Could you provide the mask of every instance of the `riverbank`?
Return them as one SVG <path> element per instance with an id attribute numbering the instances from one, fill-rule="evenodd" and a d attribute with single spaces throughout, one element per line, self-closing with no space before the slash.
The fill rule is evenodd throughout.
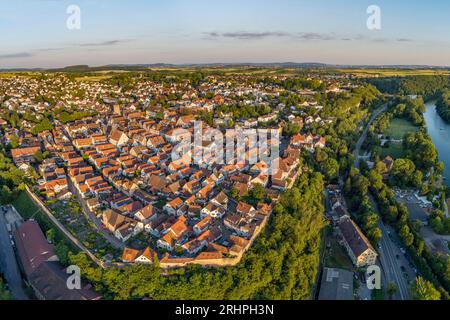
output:
<path id="1" fill-rule="evenodd" d="M 435 99 L 430 101 L 426 102 L 426 112 L 423 114 L 425 119 L 428 134 L 430 135 L 439 155 L 439 159 L 443 162 L 445 166 L 444 171 L 444 182 L 446 186 L 450 186 L 450 124 L 446 123 L 438 114 L 436 108 L 436 103 Z"/>

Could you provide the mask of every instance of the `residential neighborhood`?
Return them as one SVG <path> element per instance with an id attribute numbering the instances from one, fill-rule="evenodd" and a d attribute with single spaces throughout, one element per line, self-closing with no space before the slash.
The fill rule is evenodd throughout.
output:
<path id="1" fill-rule="evenodd" d="M 5 146 L 14 144 L 10 152 L 15 165 L 36 183 L 32 188 L 43 202 L 80 200 L 83 211 L 96 227 L 91 232 L 108 233 L 124 245 L 116 245 L 124 251 L 106 259 L 116 263 L 153 263 L 156 256 L 161 267 L 174 267 L 194 263 L 204 265 L 235 265 L 266 224 L 282 192 L 291 188 L 303 170 L 299 160 L 302 151 L 311 153 L 326 146 L 325 137 L 299 133 L 281 138 L 286 141 L 277 159 L 278 169 L 269 173 L 270 164 L 263 161 L 249 162 L 251 155 L 257 155 L 260 147 L 251 145 L 247 137 L 245 144 L 245 163 L 238 161 L 237 156 L 226 163 L 205 157 L 200 163 L 172 159 L 172 153 L 182 139 L 176 131 L 181 129 L 193 132 L 195 121 L 201 121 L 205 132 L 211 125 L 205 120 L 205 113 L 216 113 L 227 122 L 212 122 L 211 127 L 225 132 L 231 122 L 239 128 L 250 129 L 260 125 L 264 128 L 274 130 L 280 134 L 288 121 L 301 124 L 297 129 L 308 128 L 309 118 L 301 112 L 293 118 L 295 111 L 280 102 L 274 109 L 270 107 L 283 90 L 273 85 L 232 85 L 228 82 L 211 77 L 196 89 L 188 82 L 165 85 L 142 80 L 133 90 L 124 92 L 112 84 L 71 81 L 61 74 L 44 80 L 16 78 L 2 80 L 2 85 L 10 94 L 4 105 L 11 114 L 24 115 L 20 131 L 6 123 L 2 140 Z M 36 123 L 51 105 L 47 100 L 56 99 L 51 88 L 59 86 L 56 109 L 67 110 L 57 114 L 52 122 L 36 131 Z M 260 116 L 243 115 L 239 117 L 232 111 L 225 111 L 232 103 L 241 103 Z M 302 107 L 320 110 L 308 94 Z M 207 141 L 203 141 L 203 155 L 212 147 Z M 157 102 L 163 99 L 171 106 L 161 107 Z M 138 246 L 133 245 L 135 238 L 141 239 Z M 311 123 L 326 123 L 315 120 Z"/>

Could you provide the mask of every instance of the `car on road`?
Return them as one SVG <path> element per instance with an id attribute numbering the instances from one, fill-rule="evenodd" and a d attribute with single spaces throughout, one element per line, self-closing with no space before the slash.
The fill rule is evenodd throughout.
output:
<path id="1" fill-rule="evenodd" d="M 399 259 L 401 257 L 397 254 L 396 253 L 396 258 Z"/>

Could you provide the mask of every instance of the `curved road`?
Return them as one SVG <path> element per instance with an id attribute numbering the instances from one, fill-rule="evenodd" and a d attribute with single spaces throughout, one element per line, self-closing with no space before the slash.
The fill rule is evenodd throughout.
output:
<path id="1" fill-rule="evenodd" d="M 355 161 L 355 167 L 359 169 L 360 165 L 359 156 L 362 145 L 366 139 L 367 138 L 367 134 L 370 127 L 375 120 L 379 115 L 387 110 L 388 106 L 388 104 L 387 103 L 382 106 L 373 112 L 373 113 L 361 136 L 356 144 L 353 154 Z"/>

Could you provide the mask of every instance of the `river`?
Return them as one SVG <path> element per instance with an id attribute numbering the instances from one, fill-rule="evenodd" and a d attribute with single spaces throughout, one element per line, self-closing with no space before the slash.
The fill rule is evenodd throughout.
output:
<path id="1" fill-rule="evenodd" d="M 436 108 L 435 101 L 430 101 L 426 103 L 426 111 L 424 115 L 426 122 L 428 131 L 439 154 L 439 159 L 444 162 L 445 166 L 444 175 L 445 179 L 446 177 L 445 184 L 450 187 L 450 124 L 446 123 L 437 113 Z"/>

